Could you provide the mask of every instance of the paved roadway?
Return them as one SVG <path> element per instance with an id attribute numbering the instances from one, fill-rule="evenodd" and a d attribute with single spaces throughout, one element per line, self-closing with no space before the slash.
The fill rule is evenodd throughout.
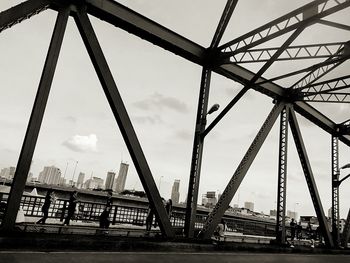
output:
<path id="1" fill-rule="evenodd" d="M 154 263 L 158 262 L 167 263 L 226 263 L 232 262 L 247 263 L 253 262 L 266 263 L 295 263 L 313 262 L 322 263 L 337 263 L 350 262 L 350 255 L 330 255 L 314 254 L 310 255 L 306 254 L 279 254 L 239 253 L 189 253 L 167 252 L 120 252 L 30 252 L 8 251 L 0 251 L 0 262 L 13 263 L 25 263 L 31 262 L 40 263 L 44 262 L 53 263 L 106 263 Z"/>

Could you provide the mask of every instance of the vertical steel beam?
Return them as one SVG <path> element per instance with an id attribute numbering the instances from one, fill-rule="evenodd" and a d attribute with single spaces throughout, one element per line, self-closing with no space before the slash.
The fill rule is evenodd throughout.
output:
<path id="1" fill-rule="evenodd" d="M 338 140 L 339 141 L 337 136 L 332 135 L 331 141 L 332 161 L 332 216 L 332 236 L 335 247 L 339 245 L 339 144 Z"/>
<path id="2" fill-rule="evenodd" d="M 197 112 L 195 131 L 192 155 L 191 166 L 188 190 L 185 223 L 185 235 L 190 238 L 193 238 L 195 226 L 198 195 L 200 177 L 202 157 L 205 137 L 203 134 L 205 130 L 210 85 L 211 71 L 208 67 L 203 67 L 202 72 L 200 90 Z M 238 0 L 227 0 L 227 2 L 213 38 L 209 50 L 216 49 L 223 35 Z"/>
<path id="3" fill-rule="evenodd" d="M 217 225 L 227 209 L 231 201 L 245 176 L 249 168 L 254 160 L 266 138 L 283 108 L 285 103 L 279 102 L 274 106 L 249 148 L 235 172 L 229 182 L 221 196 L 218 202 L 212 211 L 209 215 L 200 234 L 200 238 L 209 239 L 212 235 Z"/>
<path id="4" fill-rule="evenodd" d="M 205 129 L 206 123 L 207 110 L 209 95 L 211 72 L 208 68 L 203 68 L 202 73 L 200 91 L 198 105 L 196 122 L 194 139 L 192 156 L 191 165 L 190 176 L 188 188 L 187 201 L 186 211 L 185 226 L 185 233 L 187 237 L 192 238 L 194 235 L 198 195 L 200 176 L 204 138 L 202 135 Z"/>
<path id="5" fill-rule="evenodd" d="M 342 246 L 345 248 L 347 248 L 347 243 L 349 242 L 350 234 L 350 209 L 349 209 L 346 222 L 344 228 L 342 236 Z"/>
<path id="6" fill-rule="evenodd" d="M 86 8 L 84 7 L 77 7 L 78 11 L 74 14 L 74 18 L 96 72 L 100 81 L 105 94 L 118 125 L 141 181 L 150 203 L 153 208 L 158 219 L 160 228 L 163 234 L 168 237 L 175 236 L 165 209 L 155 182 L 147 162 L 136 134 L 116 85 L 95 33 L 86 12 Z"/>
<path id="7" fill-rule="evenodd" d="M 288 132 L 289 110 L 287 104 L 281 112 L 280 121 L 280 130 L 279 153 L 279 163 L 278 178 L 277 201 L 277 207 L 276 230 L 276 240 L 278 244 L 284 244 L 286 240 L 285 223 L 286 202 L 287 182 L 287 160 L 288 138 Z"/>
<path id="8" fill-rule="evenodd" d="M 44 66 L 36 96 L 24 140 L 21 150 L 7 204 L 7 207 L 1 229 L 3 231 L 11 231 L 14 226 L 21 199 L 25 186 L 37 140 L 40 129 L 46 106 L 60 51 L 68 19 L 71 10 L 68 8 L 59 12 L 57 18 Z"/>
<path id="9" fill-rule="evenodd" d="M 294 109 L 290 106 L 290 115 L 289 122 L 299 157 L 305 177 L 311 197 L 316 213 L 319 223 L 325 242 L 328 247 L 334 247 L 334 245 L 329 229 L 320 198 L 318 192 L 311 167 L 306 150 L 295 114 Z"/>

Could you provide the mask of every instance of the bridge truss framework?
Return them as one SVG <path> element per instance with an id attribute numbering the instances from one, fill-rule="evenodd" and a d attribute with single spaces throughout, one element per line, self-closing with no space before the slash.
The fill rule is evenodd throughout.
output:
<path id="1" fill-rule="evenodd" d="M 288 127 L 289 123 L 311 197 L 327 247 L 339 246 L 339 188 L 338 140 L 350 147 L 350 127 L 348 122 L 336 123 L 307 103 L 308 101 L 328 103 L 349 103 L 349 76 L 341 76 L 335 79 L 319 82 L 317 81 L 350 58 L 350 42 L 339 42 L 291 46 L 292 42 L 307 28 L 317 23 L 349 31 L 350 26 L 323 19 L 350 6 L 350 0 L 315 0 L 238 38 L 219 46 L 222 37 L 239 0 L 228 0 L 209 48 L 205 48 L 197 44 L 112 0 L 28 0 L 20 4 L 0 13 L 0 32 L 47 9 L 54 9 L 58 14 L 54 30 L 17 166 L 1 230 L 5 232 L 13 229 L 42 121 L 69 15 L 73 17 L 99 79 L 150 203 L 158 219 L 161 231 L 166 237 L 174 237 L 174 232 L 162 203 L 160 195 L 143 152 L 104 55 L 87 14 L 94 16 L 201 66 L 202 71 L 189 180 L 185 226 L 185 233 L 188 238 L 195 238 L 195 223 L 203 148 L 206 136 L 244 95 L 248 90 L 253 89 L 273 99 L 275 105 L 250 146 L 199 234 L 200 238 L 210 238 L 269 133 L 277 118 L 281 115 L 276 234 L 277 241 L 282 244 L 286 241 L 285 233 Z M 332 211 L 333 232 L 329 229 L 296 116 L 296 112 L 330 134 L 332 143 Z M 211 77 L 212 71 L 244 85 L 239 92 L 207 127 L 206 121 Z M 262 76 L 273 63 L 282 60 L 304 60 L 314 58 L 326 58 L 323 62 L 277 77 L 266 79 Z M 258 45 L 288 33 L 292 33 L 280 47 L 268 48 L 256 48 Z M 296 75 L 304 72 L 305 76 L 290 87 L 281 87 L 275 81 Z M 254 73 L 244 68 L 241 63 L 264 63 L 258 72 Z"/>

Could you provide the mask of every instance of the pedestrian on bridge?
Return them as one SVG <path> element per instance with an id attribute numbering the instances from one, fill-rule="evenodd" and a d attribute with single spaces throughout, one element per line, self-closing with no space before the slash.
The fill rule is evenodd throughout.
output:
<path id="1" fill-rule="evenodd" d="M 78 193 L 79 192 L 76 191 L 72 192 L 69 200 L 68 211 L 67 217 L 66 218 L 64 222 L 64 225 L 69 225 L 70 221 L 74 215 L 76 208 L 76 206 L 78 202 Z"/>
<path id="2" fill-rule="evenodd" d="M 48 219 L 48 215 L 49 209 L 51 204 L 55 203 L 56 199 L 55 193 L 54 193 L 53 189 L 49 189 L 46 194 L 45 198 L 44 203 L 41 209 L 43 213 L 43 217 L 37 221 L 37 224 L 45 224 L 46 222 L 47 217 Z"/>

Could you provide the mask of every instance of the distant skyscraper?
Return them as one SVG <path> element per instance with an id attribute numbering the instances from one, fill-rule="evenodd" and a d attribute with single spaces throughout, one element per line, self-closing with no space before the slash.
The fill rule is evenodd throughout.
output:
<path id="1" fill-rule="evenodd" d="M 60 169 L 54 166 L 48 166 L 43 168 L 45 169 L 41 172 L 40 172 L 38 180 L 43 183 L 56 185 L 61 183 L 61 173 Z"/>
<path id="2" fill-rule="evenodd" d="M 77 186 L 78 188 L 82 188 L 84 182 L 85 174 L 85 173 L 80 172 L 78 178 L 77 182 Z"/>
<path id="3" fill-rule="evenodd" d="M 120 169 L 118 175 L 118 176 L 115 182 L 115 186 L 114 190 L 118 193 L 122 192 L 124 190 L 125 186 L 126 180 L 129 164 L 123 163 L 120 164 Z"/>
<path id="4" fill-rule="evenodd" d="M 244 208 L 251 210 L 249 211 L 254 211 L 254 203 L 252 202 L 245 202 L 244 204 Z"/>
<path id="5" fill-rule="evenodd" d="M 116 173 L 115 173 L 111 171 L 107 173 L 107 176 L 105 184 L 105 189 L 113 189 L 113 186 L 115 178 Z"/>
<path id="6" fill-rule="evenodd" d="M 175 180 L 172 187 L 171 197 L 173 204 L 178 204 L 179 202 L 179 197 L 180 195 L 179 190 L 180 180 Z"/>

